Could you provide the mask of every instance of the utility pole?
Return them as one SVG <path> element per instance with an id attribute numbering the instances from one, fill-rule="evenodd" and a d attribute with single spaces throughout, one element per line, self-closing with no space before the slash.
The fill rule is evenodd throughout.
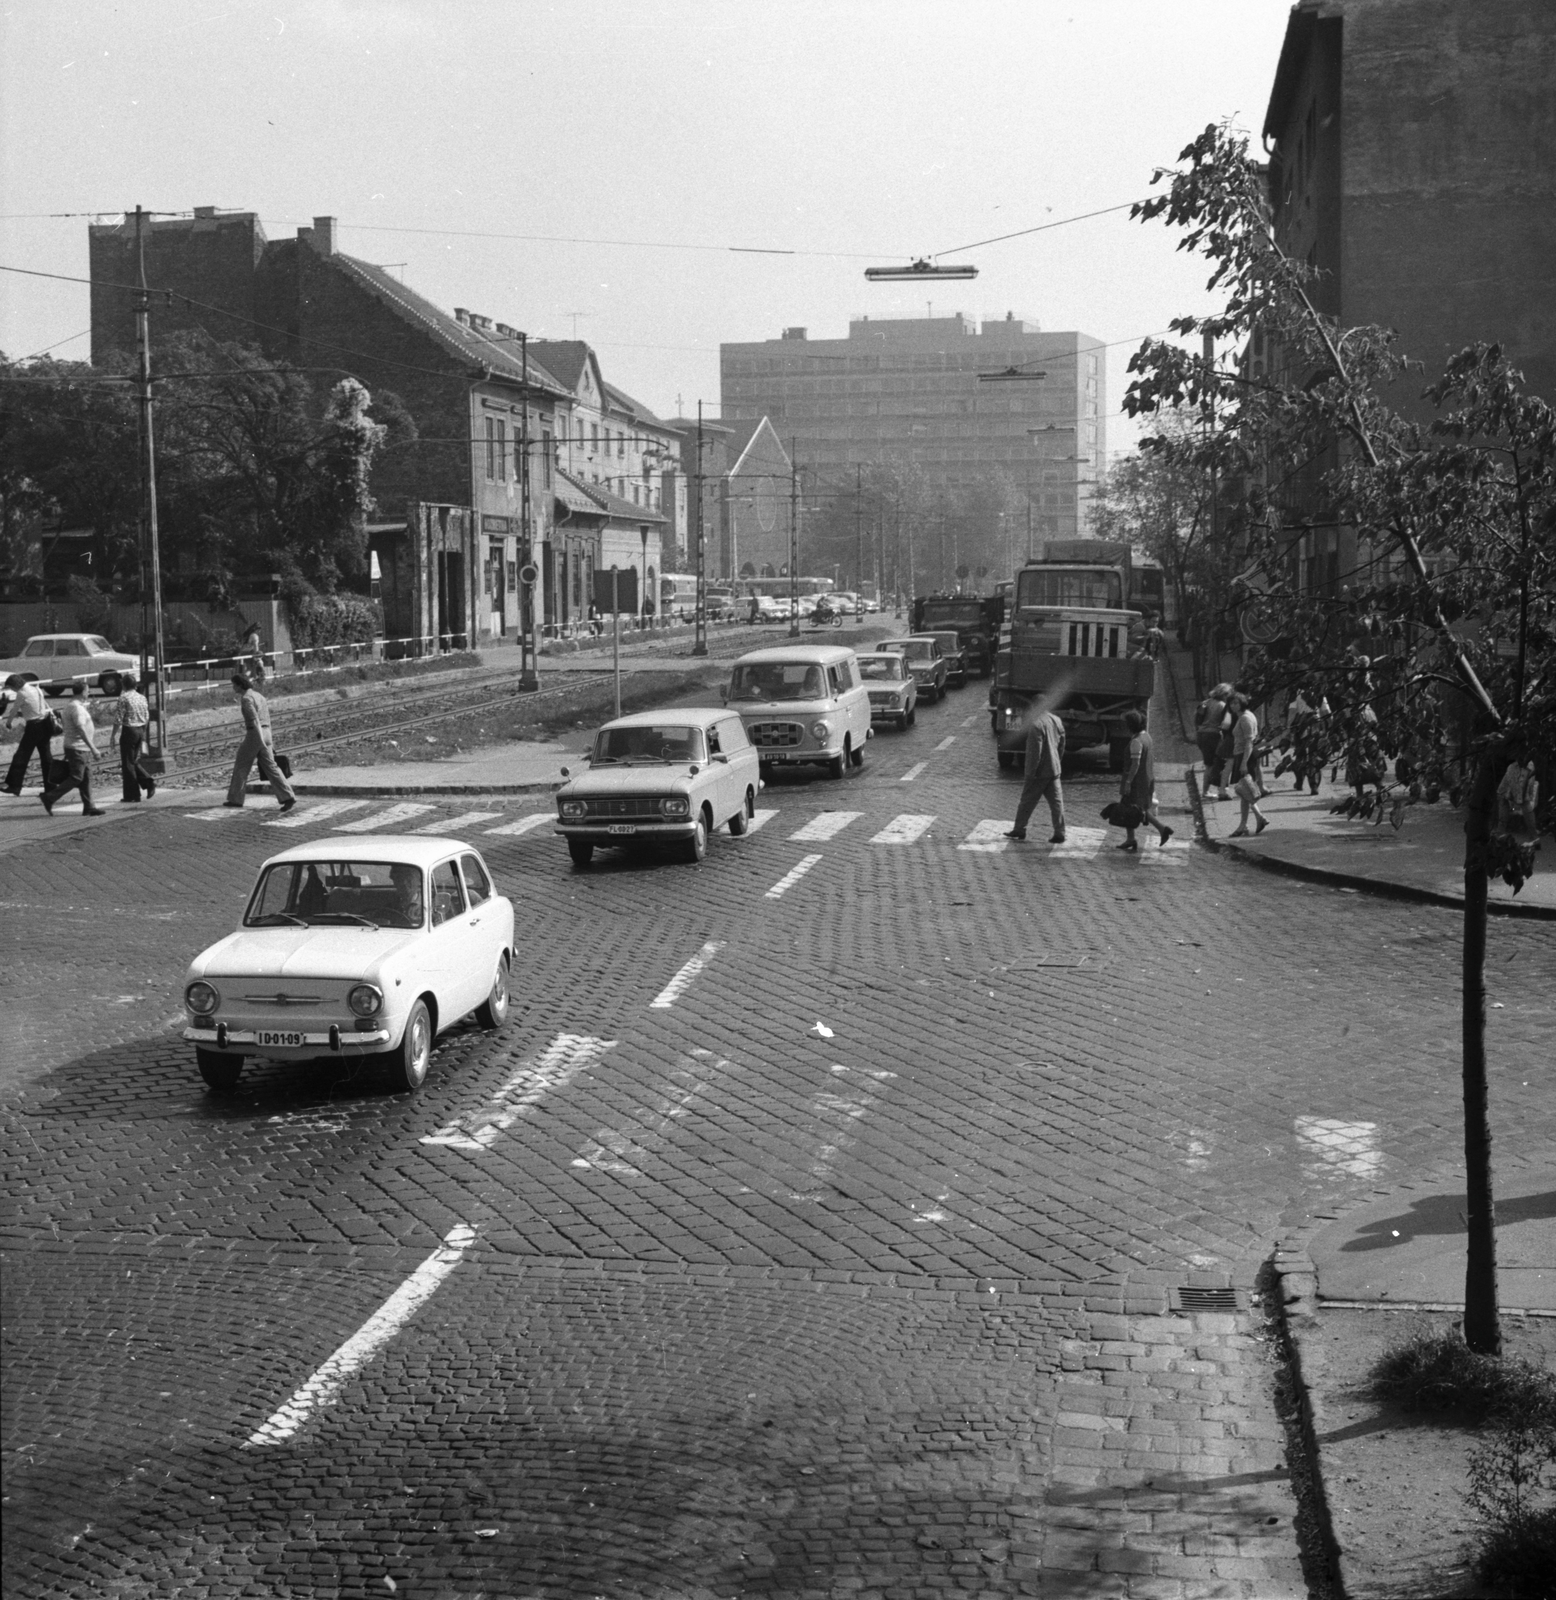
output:
<path id="1" fill-rule="evenodd" d="M 856 462 L 855 522 L 856 526 L 856 586 L 858 594 L 862 596 L 863 584 L 861 517 L 862 509 L 861 497 L 862 493 L 862 464 Z"/>
<path id="2" fill-rule="evenodd" d="M 791 435 L 790 553 L 789 564 L 791 612 L 789 634 L 791 638 L 799 637 L 800 629 L 797 599 L 798 567 L 798 467 L 795 453 L 796 442 Z"/>
<path id="3" fill-rule="evenodd" d="M 529 427 L 529 393 L 527 359 L 527 333 L 521 331 L 518 336 L 521 348 L 522 387 L 521 398 L 522 467 L 521 496 L 521 530 L 525 571 L 534 570 L 531 546 L 531 481 Z M 538 690 L 538 626 L 535 601 L 535 584 L 525 583 L 521 591 L 527 601 L 520 619 L 521 666 L 520 691 Z"/>
<path id="4" fill-rule="evenodd" d="M 150 719 L 147 755 L 143 758 L 146 768 L 159 776 L 172 768 L 173 760 L 166 746 L 165 730 L 164 641 L 162 591 L 157 511 L 149 337 L 149 302 L 144 263 L 143 210 L 138 204 L 135 214 L 138 290 L 135 315 L 138 352 L 138 405 L 143 521 L 142 553 L 143 557 L 141 655 L 141 682 L 151 684 Z M 154 643 L 154 657 L 148 679 L 147 622 L 148 575 L 152 614 L 150 630 Z"/>
<path id="5" fill-rule="evenodd" d="M 1208 624 L 1208 636 L 1202 642 L 1202 648 L 1196 651 L 1196 694 L 1205 694 L 1207 685 L 1217 682 L 1220 674 L 1219 651 L 1216 639 L 1216 622 L 1213 618 Z M 1209 546 L 1213 563 L 1220 563 L 1219 522 L 1219 492 L 1218 475 L 1212 466 L 1210 479 Z M 1213 336 L 1207 331 L 1202 338 L 1207 386 L 1205 406 L 1205 421 L 1207 441 L 1213 441 L 1215 426 L 1214 403 L 1208 387 L 1215 357 Z M 1205 662 L 1205 672 L 1198 670 L 1202 658 Z"/>
<path id="6" fill-rule="evenodd" d="M 692 653 L 694 657 L 705 657 L 708 653 L 706 633 L 706 587 L 703 515 L 703 455 L 704 441 L 703 418 L 703 402 L 699 399 L 696 452 L 696 469 L 694 475 L 694 512 L 696 532 L 696 601 L 694 646 Z"/>

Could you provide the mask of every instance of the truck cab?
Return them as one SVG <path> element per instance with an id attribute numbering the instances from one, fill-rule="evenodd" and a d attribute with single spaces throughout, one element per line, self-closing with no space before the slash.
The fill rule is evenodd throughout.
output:
<path id="1" fill-rule="evenodd" d="M 1119 770 L 1127 757 L 1128 737 L 1122 718 L 1131 709 L 1147 714 L 1154 687 L 1154 663 L 1132 654 L 1132 634 L 1139 628 L 1139 615 L 1131 606 L 1131 554 L 1128 546 L 1088 540 L 1049 541 L 1038 560 L 1028 563 L 1017 576 L 1008 612 L 1009 633 L 998 656 L 990 698 L 991 720 L 1002 766 L 1014 766 L 1024 745 L 1026 710 L 1039 695 L 1055 698 L 1054 709 L 1064 723 L 1068 750 L 1108 744 L 1112 766 Z"/>

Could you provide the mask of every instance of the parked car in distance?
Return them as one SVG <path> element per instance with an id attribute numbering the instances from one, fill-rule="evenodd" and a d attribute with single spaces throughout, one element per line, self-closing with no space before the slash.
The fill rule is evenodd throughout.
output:
<path id="1" fill-rule="evenodd" d="M 559 835 L 565 839 L 575 868 L 588 868 L 596 849 L 673 845 L 691 863 L 704 859 L 711 834 L 725 823 L 736 838 L 748 831 L 761 781 L 759 763 L 737 712 L 721 708 L 677 708 L 663 711 L 637 713 L 611 721 L 598 731 L 584 771 L 571 775 L 556 796 Z"/>
<path id="2" fill-rule="evenodd" d="M 920 695 L 933 703 L 945 698 L 947 677 L 946 666 L 938 643 L 934 637 L 917 635 L 879 640 L 875 647 L 877 651 L 892 651 L 902 654 L 918 683 Z"/>
<path id="3" fill-rule="evenodd" d="M 184 1001 L 199 1072 L 212 1089 L 227 1090 L 236 1085 L 246 1056 L 290 1062 L 317 1057 L 382 1058 L 398 1087 L 413 1091 L 424 1082 L 435 1035 L 473 1011 L 484 1028 L 501 1027 L 509 1010 L 514 914 L 475 848 L 452 838 L 365 835 L 297 845 L 262 864 L 239 929 L 194 957 L 185 976 Z"/>
<path id="4" fill-rule="evenodd" d="M 31 636 L 19 655 L 0 661 L 0 681 L 13 673 L 40 683 L 45 694 L 62 695 L 74 681 L 82 681 L 110 696 L 118 696 L 125 671 L 139 668 L 139 657 L 115 650 L 104 636 L 88 633 L 62 633 Z"/>
<path id="5" fill-rule="evenodd" d="M 849 765 L 863 766 L 866 741 L 872 736 L 870 703 L 853 649 L 818 641 L 750 652 L 735 661 L 730 682 L 722 691 L 731 708 L 738 711 L 762 764 L 763 776 L 779 765 L 825 765 L 833 778 L 841 778 Z"/>
<path id="6" fill-rule="evenodd" d="M 951 687 L 962 688 L 966 686 L 969 674 L 965 649 L 960 636 L 956 630 L 930 630 L 915 635 L 915 637 L 932 638 L 939 644 L 946 667 L 947 682 Z"/>
<path id="7" fill-rule="evenodd" d="M 861 653 L 857 658 L 861 677 L 869 696 L 872 721 L 890 722 L 903 732 L 916 721 L 917 682 L 903 655 L 895 651 Z"/>

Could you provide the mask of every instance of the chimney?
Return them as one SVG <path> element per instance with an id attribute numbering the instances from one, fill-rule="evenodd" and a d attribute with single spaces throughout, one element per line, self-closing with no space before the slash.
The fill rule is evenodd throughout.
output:
<path id="1" fill-rule="evenodd" d="M 331 216 L 315 216 L 310 242 L 315 251 L 323 256 L 330 257 L 336 253 L 336 219 Z"/>
<path id="2" fill-rule="evenodd" d="M 789 327 L 782 330 L 782 339 L 790 341 L 805 341 L 807 337 L 807 327 Z"/>
<path id="3" fill-rule="evenodd" d="M 492 320 L 487 316 L 472 312 L 468 314 L 470 325 L 483 332 L 489 332 L 492 327 Z"/>
<path id="4" fill-rule="evenodd" d="M 456 307 L 454 309 L 454 314 L 457 322 L 468 327 L 471 321 L 471 315 L 467 308 Z"/>
<path id="5" fill-rule="evenodd" d="M 215 219 L 218 207 L 214 206 L 197 206 L 193 208 L 193 215 L 195 219 Z"/>

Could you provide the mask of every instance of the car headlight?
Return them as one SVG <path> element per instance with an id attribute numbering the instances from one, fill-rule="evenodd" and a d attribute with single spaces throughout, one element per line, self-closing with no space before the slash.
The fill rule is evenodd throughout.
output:
<path id="1" fill-rule="evenodd" d="M 686 797 L 667 797 L 661 801 L 661 811 L 664 816 L 674 818 L 684 818 L 688 816 L 690 811 L 690 800 Z"/>
<path id="2" fill-rule="evenodd" d="M 198 1016 L 207 1016 L 214 1013 L 220 1005 L 220 996 L 217 990 L 209 984 L 201 981 L 197 981 L 188 985 L 185 992 L 185 1003 L 191 1014 Z"/>
<path id="3" fill-rule="evenodd" d="M 812 725 L 811 732 L 814 738 L 819 741 L 825 741 L 831 733 L 830 725 L 824 721 L 819 721 Z"/>
<path id="4" fill-rule="evenodd" d="M 347 1003 L 350 1010 L 358 1017 L 370 1017 L 377 1014 L 383 1005 L 383 995 L 380 989 L 371 984 L 362 983 L 355 986 L 348 992 Z"/>
<path id="5" fill-rule="evenodd" d="M 584 820 L 587 815 L 587 803 L 581 800 L 567 800 L 559 802 L 559 814 L 562 819 L 575 821 Z"/>

